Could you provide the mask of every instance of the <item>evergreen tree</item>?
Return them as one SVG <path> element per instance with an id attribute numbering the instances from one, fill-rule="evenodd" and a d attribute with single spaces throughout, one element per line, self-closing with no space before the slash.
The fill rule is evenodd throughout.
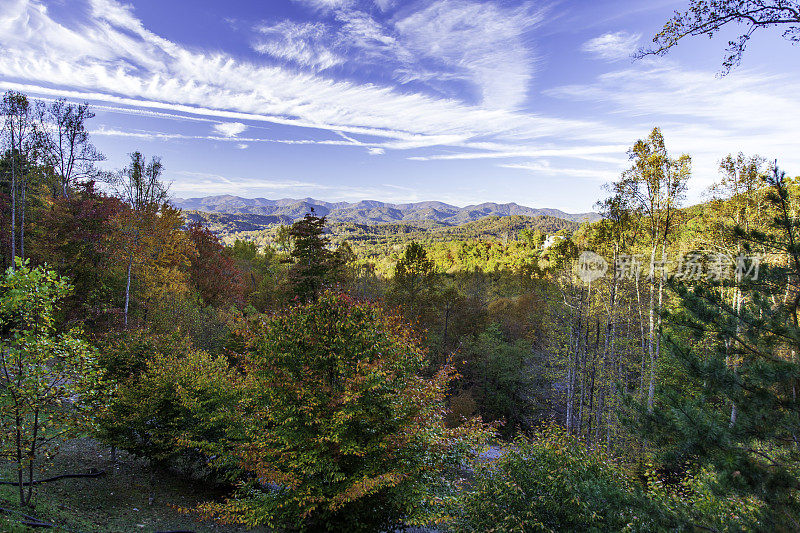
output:
<path id="1" fill-rule="evenodd" d="M 429 299 L 435 295 L 438 281 L 434 262 L 428 257 L 424 247 L 413 241 L 406 248 L 404 255 L 397 263 L 395 267 L 393 280 L 391 289 L 396 302 L 403 306 L 405 311 L 409 316 L 418 317 L 426 303 L 431 303 Z"/>
<path id="2" fill-rule="evenodd" d="M 766 529 L 800 530 L 798 494 L 800 487 L 800 444 L 800 403 L 797 395 L 800 382 L 800 368 L 797 357 L 800 351 L 800 222 L 790 211 L 789 184 L 783 173 L 775 169 L 767 181 L 771 191 L 767 198 L 774 216 L 771 226 L 764 230 L 736 230 L 747 256 L 762 250 L 768 253 L 764 265 L 739 257 L 731 266 L 732 279 L 691 283 L 671 281 L 681 299 L 683 308 L 666 316 L 672 332 L 667 338 L 667 346 L 685 374 L 682 384 L 664 387 L 660 394 L 664 409 L 647 421 L 646 433 L 659 436 L 658 442 L 667 452 L 667 459 L 674 467 L 690 463 L 715 470 L 720 491 L 758 497 L 767 505 L 762 524 Z M 736 283 L 742 292 L 741 303 L 732 304 L 721 289 Z"/>
<path id="3" fill-rule="evenodd" d="M 329 239 L 324 235 L 325 217 L 318 217 L 312 209 L 304 218 L 294 223 L 289 232 L 289 236 L 294 244 L 291 254 L 293 262 L 289 270 L 289 282 L 293 295 L 304 302 L 315 301 L 323 287 L 330 281 L 331 274 L 335 269 L 335 259 L 328 247 Z"/>

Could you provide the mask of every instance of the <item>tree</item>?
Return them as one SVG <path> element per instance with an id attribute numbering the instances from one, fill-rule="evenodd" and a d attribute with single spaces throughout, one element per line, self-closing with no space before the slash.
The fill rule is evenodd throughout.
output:
<path id="1" fill-rule="evenodd" d="M 658 531 L 673 530 L 679 525 L 672 521 L 668 509 L 661 509 L 643 493 L 619 466 L 587 450 L 581 442 L 559 429 L 546 428 L 531 439 L 517 438 L 498 459 L 479 465 L 474 480 L 461 496 L 452 529 L 458 532 L 501 531 L 516 532 L 539 531 L 555 532 L 566 531 Z"/>
<path id="2" fill-rule="evenodd" d="M 442 482 L 445 468 L 458 465 L 466 453 L 477 450 L 481 432 L 475 432 L 473 425 L 451 431 L 444 424 L 446 393 L 453 371 L 446 366 L 429 380 L 419 375 L 427 359 L 413 333 L 398 319 L 369 304 L 357 303 L 347 297 L 325 293 L 314 303 L 294 306 L 273 317 L 258 316 L 242 325 L 238 333 L 241 347 L 236 355 L 244 373 L 239 400 L 222 414 L 230 423 L 230 440 L 214 451 L 226 463 L 232 462 L 250 473 L 250 481 L 243 484 L 237 497 L 224 504 L 207 504 L 203 508 L 206 513 L 226 521 L 308 531 L 374 531 L 399 525 L 399 520 L 425 508 L 432 486 Z"/>
<path id="3" fill-rule="evenodd" d="M 0 286 L 0 324 L 3 334 L 0 344 L 0 425 L 2 453 L 16 464 L 20 505 L 30 505 L 34 487 L 33 479 L 37 460 L 52 457 L 58 443 L 70 435 L 80 426 L 91 422 L 93 402 L 101 389 L 94 350 L 81 338 L 81 330 L 75 329 L 59 334 L 55 332 L 59 304 L 69 293 L 71 288 L 66 279 L 43 267 L 32 268 L 18 258 L 16 268 L 7 270 Z"/>
<path id="4" fill-rule="evenodd" d="M 34 109 L 25 94 L 9 91 L 4 94 L 0 111 L 4 117 L 3 130 L 4 134 L 4 142 L 10 153 L 11 165 L 11 183 L 10 187 L 11 205 L 11 268 L 15 267 L 18 250 L 20 256 L 24 258 L 26 197 L 27 187 L 28 166 L 32 163 L 29 152 L 36 139 Z M 20 227 L 18 238 L 17 231 L 18 210 Z"/>
<path id="5" fill-rule="evenodd" d="M 647 342 L 647 352 L 649 360 L 649 381 L 647 397 L 648 410 L 652 411 L 654 398 L 656 375 L 656 364 L 660 356 L 661 342 L 661 311 L 663 304 L 664 281 L 666 273 L 666 251 L 676 227 L 679 207 L 683 199 L 691 172 L 691 158 L 685 154 L 677 158 L 670 157 L 660 128 L 655 128 L 647 139 L 637 141 L 629 152 L 629 157 L 633 163 L 630 169 L 624 172 L 620 181 L 614 185 L 613 190 L 643 221 L 643 230 L 647 233 L 650 256 L 650 269 L 649 334 Z M 662 257 L 657 257 L 659 251 Z"/>
<path id="6" fill-rule="evenodd" d="M 252 241 L 243 241 L 238 239 L 234 242 L 231 252 L 238 270 L 243 274 L 244 290 L 247 302 L 257 310 L 263 312 L 276 307 L 283 301 L 281 287 L 285 283 L 286 269 L 273 248 L 267 247 L 262 250 Z"/>
<path id="7" fill-rule="evenodd" d="M 429 302 L 431 296 L 435 294 L 437 283 L 435 266 L 433 261 L 428 258 L 424 247 L 413 241 L 406 248 L 402 257 L 395 265 L 394 274 L 390 288 L 396 301 L 403 307 L 404 311 L 410 317 L 417 318 L 421 315 L 423 306 Z"/>
<path id="8" fill-rule="evenodd" d="M 241 304 L 244 298 L 244 287 L 243 274 L 237 267 L 231 252 L 223 245 L 215 234 L 198 222 L 189 225 L 187 233 L 197 252 L 191 259 L 191 278 L 193 286 L 198 292 L 203 302 L 213 305 L 234 304 Z"/>
<path id="9" fill-rule="evenodd" d="M 800 430 L 800 365 L 797 358 L 800 350 L 800 223 L 791 212 L 789 182 L 777 168 L 765 180 L 772 192 L 767 196 L 774 222 L 766 229 L 736 230 L 748 257 L 761 251 L 770 253 L 763 264 L 754 263 L 752 257 L 737 260 L 735 278 L 694 282 L 673 280 L 672 284 L 681 299 L 682 307 L 666 316 L 673 332 L 667 338 L 669 352 L 679 364 L 684 377 L 681 381 L 660 391 L 664 408 L 650 418 L 643 429 L 651 436 L 657 436 L 665 449 L 668 464 L 681 466 L 688 462 L 713 469 L 719 490 L 757 497 L 766 504 L 761 526 L 769 530 L 797 530 L 800 526 L 800 472 L 797 467 L 800 456 L 797 441 Z M 743 295 L 734 305 L 725 298 L 719 288 L 737 286 Z"/>
<path id="10" fill-rule="evenodd" d="M 145 329 L 119 332 L 104 339 L 100 359 L 106 381 L 116 384 L 113 397 L 99 417 L 97 436 L 106 443 L 152 461 L 158 465 L 176 468 L 180 465 L 192 467 L 194 471 L 203 472 L 209 459 L 199 449 L 185 446 L 185 438 L 216 440 L 224 436 L 225 431 L 220 418 L 205 416 L 210 411 L 232 405 L 238 400 L 236 383 L 239 375 L 222 355 L 215 357 L 193 347 L 189 341 L 172 334 L 159 336 Z M 205 401 L 205 414 L 199 411 L 199 401 Z"/>
<path id="11" fill-rule="evenodd" d="M 52 168 L 58 181 L 53 194 L 59 194 L 64 197 L 68 196 L 71 189 L 77 182 L 95 179 L 97 172 L 94 164 L 106 158 L 91 143 L 85 125 L 86 121 L 95 117 L 94 113 L 90 111 L 88 103 L 74 105 L 63 99 L 58 99 L 44 109 L 40 115 L 48 124 L 39 129 L 45 133 L 41 141 L 44 149 L 44 162 Z"/>
<path id="12" fill-rule="evenodd" d="M 282 224 L 278 228 L 276 232 L 275 241 L 279 248 L 282 252 L 286 253 L 290 252 L 292 244 L 291 227 Z"/>
<path id="13" fill-rule="evenodd" d="M 685 38 L 699 36 L 713 37 L 724 28 L 731 25 L 743 25 L 745 29 L 735 40 L 729 41 L 726 57 L 723 62 L 723 73 L 728 74 L 731 69 L 740 64 L 750 38 L 757 30 L 778 27 L 784 27 L 783 37 L 795 44 L 800 40 L 800 3 L 795 0 L 691 0 L 689 8 L 683 12 L 675 12 L 674 16 L 653 39 L 654 47 L 647 49 L 641 49 L 637 54 L 639 58 L 649 55 L 663 56 Z"/>
<path id="14" fill-rule="evenodd" d="M 511 343 L 505 341 L 498 325 L 493 323 L 486 331 L 465 342 L 458 355 L 464 361 L 463 368 L 458 369 L 463 377 L 462 386 L 469 389 L 470 395 L 477 402 L 477 410 L 484 421 L 491 422 L 503 421 L 502 434 L 507 437 L 513 436 L 521 430 L 529 430 L 535 419 L 541 415 L 541 407 L 536 400 L 536 394 L 542 384 L 537 382 L 541 375 L 533 365 L 534 354 L 529 344 L 523 341 Z"/>
<path id="15" fill-rule="evenodd" d="M 32 257 L 41 263 L 47 262 L 62 275 L 69 275 L 74 289 L 64 307 L 67 318 L 84 322 L 87 327 L 108 326 L 107 321 L 121 309 L 125 272 L 119 259 L 124 252 L 118 229 L 117 220 L 126 207 L 120 200 L 99 192 L 92 181 L 75 187 L 70 195 L 55 198 L 41 218 L 36 234 L 38 238 L 34 242 Z"/>
<path id="16" fill-rule="evenodd" d="M 150 213 L 151 217 L 139 240 L 139 248 L 138 277 L 140 281 L 140 299 L 145 303 L 146 311 L 158 305 L 188 298 L 191 291 L 191 261 L 198 255 L 189 234 L 183 229 L 185 222 L 181 211 L 164 202 L 160 207 L 157 214 Z"/>
<path id="17" fill-rule="evenodd" d="M 315 300 L 325 285 L 331 282 L 336 269 L 336 263 L 334 255 L 326 248 L 330 240 L 324 236 L 325 218 L 316 216 L 313 210 L 291 226 L 289 234 L 294 244 L 291 254 L 293 262 L 289 269 L 289 283 L 295 296 L 304 302 Z"/>
<path id="18" fill-rule="evenodd" d="M 167 199 L 168 193 L 166 186 L 162 183 L 161 178 L 163 167 L 159 158 L 153 157 L 148 164 L 145 157 L 139 152 L 133 152 L 131 156 L 131 163 L 111 179 L 118 196 L 130 209 L 122 214 L 120 218 L 123 233 L 126 237 L 128 250 L 127 271 L 124 304 L 124 326 L 128 327 L 132 275 L 134 267 L 142 253 L 141 248 L 143 238 L 148 232 L 148 225 L 152 224 L 159 210 Z"/>

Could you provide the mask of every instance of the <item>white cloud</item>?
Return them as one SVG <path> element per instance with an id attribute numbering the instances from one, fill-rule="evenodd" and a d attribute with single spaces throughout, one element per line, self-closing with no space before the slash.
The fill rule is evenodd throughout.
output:
<path id="1" fill-rule="evenodd" d="M 266 121 L 281 124 L 365 134 L 422 142 L 426 136 L 451 135 L 462 138 L 510 133 L 532 139 L 543 136 L 591 130 L 586 122 L 534 117 L 508 111 L 467 105 L 454 100 L 429 97 L 418 93 L 402 93 L 387 87 L 335 81 L 279 67 L 254 65 L 221 53 L 207 54 L 186 49 L 149 32 L 132 15 L 129 9 L 109 0 L 91 0 L 96 8 L 80 27 L 69 28 L 50 18 L 46 9 L 36 0 L 6 0 L 0 16 L 0 43 L 6 48 L 0 58 L 0 74 L 3 78 L 23 80 L 29 83 L 0 82 L 5 87 L 23 87 L 31 92 L 165 111 L 239 120 Z"/>
<path id="2" fill-rule="evenodd" d="M 247 130 L 247 126 L 245 124 L 238 122 L 228 122 L 224 123 L 219 123 L 214 125 L 214 130 L 223 135 L 227 137 L 235 137 L 240 134 Z"/>
<path id="3" fill-rule="evenodd" d="M 536 174 L 542 174 L 546 176 L 561 176 L 593 180 L 603 183 L 613 181 L 618 178 L 622 169 L 614 170 L 606 170 L 595 168 L 582 168 L 554 167 L 547 161 L 542 162 L 520 163 L 508 163 L 499 165 L 500 167 L 505 168 L 523 170 Z"/>
<path id="4" fill-rule="evenodd" d="M 634 34 L 623 31 L 607 33 L 592 39 L 584 43 L 582 47 L 582 51 L 592 54 L 602 59 L 610 61 L 616 61 L 630 58 L 632 54 L 636 51 L 638 43 L 641 38 L 641 34 Z"/>
<path id="5" fill-rule="evenodd" d="M 502 109 L 514 109 L 525 101 L 535 69 L 535 60 L 525 41 L 525 35 L 542 20 L 542 13 L 526 4 L 516 9 L 503 8 L 494 3 L 459 0 L 442 0 L 398 22 L 396 28 L 407 48 L 417 56 L 425 57 L 433 61 L 446 76 L 459 75 L 475 84 L 480 92 L 480 102 L 487 107 Z M 405 70 L 406 78 L 413 78 L 413 68 Z M 423 71 L 420 80 L 432 74 Z"/>
<path id="6" fill-rule="evenodd" d="M 256 26 L 260 36 L 253 46 L 258 52 L 319 72 L 346 63 L 360 72 L 372 71 L 392 77 L 401 83 L 420 82 L 427 85 L 438 94 L 452 95 L 455 89 L 451 84 L 470 87 L 473 101 L 490 108 L 515 109 L 526 99 L 529 85 L 535 70 L 535 61 L 524 36 L 541 21 L 541 12 L 526 4 L 517 8 L 507 8 L 491 2 L 477 2 L 470 0 L 443 0 L 408 14 L 403 18 L 380 22 L 367 11 L 339 4 L 333 11 L 330 25 L 321 23 L 297 23 L 290 20 Z M 379 10 L 390 9 L 392 2 L 378 1 Z"/>
<path id="7" fill-rule="evenodd" d="M 302 4 L 312 9 L 321 11 L 344 8 L 354 5 L 354 0 L 293 0 L 297 3 Z"/>
<path id="8" fill-rule="evenodd" d="M 396 0 L 375 0 L 375 3 L 381 11 L 387 11 L 395 6 L 396 2 Z"/>
<path id="9" fill-rule="evenodd" d="M 260 34 L 259 38 L 254 42 L 253 47 L 256 51 L 279 60 L 291 61 L 301 66 L 310 68 L 316 71 L 325 70 L 343 63 L 345 59 L 332 51 L 331 37 L 328 27 L 321 23 L 297 23 L 286 20 L 279 23 L 270 25 L 266 24 L 257 25 L 256 29 Z"/>
<path id="10" fill-rule="evenodd" d="M 419 190 L 391 185 L 359 186 L 332 186 L 304 180 L 290 179 L 271 179 L 224 176 L 212 173 L 191 171 L 179 171 L 171 173 L 177 178 L 171 185 L 170 189 L 173 194 L 183 198 L 207 195 L 230 194 L 250 196 L 285 197 L 301 198 L 310 196 L 324 199 L 328 201 L 360 201 L 367 198 L 386 202 L 403 203 L 422 201 L 428 199 L 420 197 Z M 471 199 L 457 196 L 444 195 L 440 200 L 457 205 L 467 205 Z"/>
<path id="11" fill-rule="evenodd" d="M 584 100 L 602 104 L 617 114 L 651 126 L 660 125 L 669 147 L 675 153 L 687 153 L 693 156 L 693 187 L 696 198 L 699 191 L 717 179 L 717 163 L 726 154 L 741 151 L 751 154 L 757 153 L 768 158 L 779 158 L 791 173 L 800 169 L 800 156 L 796 149 L 800 109 L 795 93 L 800 80 L 796 74 L 768 75 L 763 72 L 740 69 L 723 79 L 716 78 L 713 73 L 681 69 L 675 63 L 663 62 L 656 66 L 638 66 L 601 75 L 593 83 L 562 87 L 546 93 L 573 101 Z M 639 138 L 648 135 L 647 127 L 642 127 Z"/>
<path id="12" fill-rule="evenodd" d="M 374 147 L 372 148 L 368 148 L 368 151 L 369 155 L 381 155 L 385 154 L 385 149 L 383 148 L 378 147 Z"/>

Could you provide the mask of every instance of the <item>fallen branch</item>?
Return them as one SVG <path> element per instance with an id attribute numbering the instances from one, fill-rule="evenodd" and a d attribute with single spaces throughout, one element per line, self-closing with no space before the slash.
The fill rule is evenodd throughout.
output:
<path id="1" fill-rule="evenodd" d="M 39 480 L 35 480 L 31 482 L 23 482 L 22 485 L 27 486 L 35 485 L 52 482 L 68 478 L 97 478 L 105 475 L 106 471 L 99 471 L 101 472 L 82 474 L 65 474 Z M 4 485 L 19 486 L 19 483 L 15 481 L 0 481 L 0 485 Z"/>
<path id="2" fill-rule="evenodd" d="M 23 519 L 19 521 L 23 525 L 33 528 L 43 528 L 48 529 L 57 527 L 55 525 L 45 522 L 40 521 L 38 518 L 15 511 L 10 509 L 0 508 L 0 514 L 11 515 L 18 515 Z"/>

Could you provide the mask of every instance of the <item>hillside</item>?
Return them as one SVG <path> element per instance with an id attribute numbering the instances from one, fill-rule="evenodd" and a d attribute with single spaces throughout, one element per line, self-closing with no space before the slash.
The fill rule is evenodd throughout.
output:
<path id="1" fill-rule="evenodd" d="M 534 217 L 512 215 L 508 216 L 488 216 L 475 221 L 457 225 L 448 225 L 437 221 L 426 220 L 410 223 L 372 224 L 358 224 L 350 222 L 331 221 L 327 228 L 337 241 L 342 239 L 366 245 L 383 244 L 413 240 L 420 240 L 440 242 L 455 240 L 473 240 L 516 239 L 523 230 L 539 231 L 544 234 L 551 234 L 563 230 L 573 233 L 578 227 L 579 223 L 550 216 L 542 215 Z M 184 211 L 187 222 L 201 222 L 228 243 L 238 239 L 253 240 L 262 244 L 272 241 L 274 233 L 280 224 L 291 224 L 293 219 L 285 215 L 226 214 L 196 211 Z"/>
<path id="2" fill-rule="evenodd" d="M 329 223 L 350 223 L 367 225 L 430 221 L 453 226 L 479 220 L 486 217 L 499 216 L 521 216 L 530 217 L 547 216 L 574 222 L 594 221 L 600 218 L 596 213 L 571 214 L 555 209 L 540 209 L 521 206 L 515 203 L 502 204 L 488 203 L 459 207 L 440 202 L 425 202 L 402 204 L 393 204 L 376 201 L 344 202 L 332 203 L 309 198 L 272 200 L 261 198 L 251 199 L 226 195 L 187 199 L 175 198 L 173 204 L 183 210 L 228 215 L 254 215 L 295 220 L 301 218 L 313 208 L 316 214 L 327 217 Z"/>

